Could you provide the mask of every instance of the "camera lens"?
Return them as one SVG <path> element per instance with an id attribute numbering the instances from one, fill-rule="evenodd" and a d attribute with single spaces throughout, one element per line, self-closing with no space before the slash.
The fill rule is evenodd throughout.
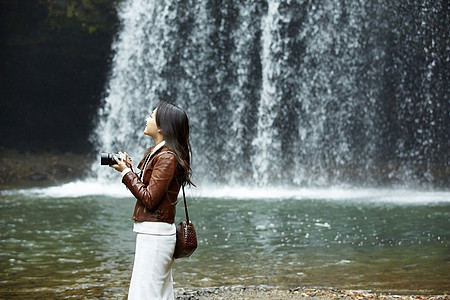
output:
<path id="1" fill-rule="evenodd" d="M 116 163 L 113 157 L 113 154 L 109 153 L 101 153 L 100 157 L 101 159 L 101 165 L 111 165 Z"/>

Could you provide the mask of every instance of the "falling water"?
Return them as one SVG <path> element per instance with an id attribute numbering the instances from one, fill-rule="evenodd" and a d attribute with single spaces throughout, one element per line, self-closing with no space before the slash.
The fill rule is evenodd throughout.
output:
<path id="1" fill-rule="evenodd" d="M 118 7 L 122 28 L 113 46 L 115 55 L 104 103 L 99 112 L 98 125 L 92 137 L 99 152 L 125 150 L 137 161 L 146 147 L 151 146 L 151 139 L 143 135 L 146 117 L 160 99 L 169 100 L 184 108 L 189 115 L 192 129 L 193 163 L 197 181 L 225 184 L 322 186 L 327 185 L 404 185 L 447 186 L 450 171 L 449 152 L 450 129 L 448 70 L 450 60 L 448 39 L 449 13 L 446 1 L 411 1 L 290 1 L 225 1 L 219 5 L 213 1 L 160 1 L 126 0 Z M 94 171 L 102 179 L 112 172 L 95 164 Z"/>

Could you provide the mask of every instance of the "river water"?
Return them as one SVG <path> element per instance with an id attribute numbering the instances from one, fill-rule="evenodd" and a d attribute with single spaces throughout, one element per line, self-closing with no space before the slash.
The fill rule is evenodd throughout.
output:
<path id="1" fill-rule="evenodd" d="M 231 285 L 265 285 L 283 288 L 293 288 L 301 286 L 346 289 L 359 289 L 386 292 L 423 294 L 448 293 L 450 289 L 450 192 L 361 189 L 289 189 L 269 190 L 196 188 L 187 191 L 190 214 L 198 233 L 199 247 L 189 259 L 175 260 L 174 269 L 175 288 L 193 289 L 200 287 Z M 0 197 L 1 246 L 0 257 L 0 298 L 103 298 L 126 297 L 132 267 L 135 235 L 132 231 L 131 217 L 134 200 L 121 185 L 108 186 L 79 182 L 52 188 L 3 190 Z M 180 200 L 176 221 L 183 219 L 183 206 Z"/>

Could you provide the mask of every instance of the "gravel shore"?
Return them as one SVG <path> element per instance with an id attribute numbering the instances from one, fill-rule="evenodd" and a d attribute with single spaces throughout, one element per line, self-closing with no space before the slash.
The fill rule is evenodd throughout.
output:
<path id="1" fill-rule="evenodd" d="M 290 290 L 281 290 L 265 286 L 233 286 L 229 287 L 218 287 L 204 288 L 196 290 L 186 290 L 180 289 L 175 291 L 176 300 L 224 300 L 228 299 L 232 300 L 263 299 L 320 299 L 324 300 L 333 299 L 394 299 L 400 300 L 443 299 L 450 299 L 449 295 L 394 295 L 390 294 L 374 293 L 366 291 L 356 290 L 326 290 L 324 289 L 298 288 Z"/>

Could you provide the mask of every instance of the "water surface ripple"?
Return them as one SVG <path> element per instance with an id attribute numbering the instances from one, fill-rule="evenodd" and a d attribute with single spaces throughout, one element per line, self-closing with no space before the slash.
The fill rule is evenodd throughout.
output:
<path id="1" fill-rule="evenodd" d="M 450 229 L 450 204 L 447 192 L 410 192 L 410 202 L 400 192 L 393 190 L 390 199 L 386 198 L 387 191 L 381 192 L 378 200 L 375 191 L 341 193 L 328 191 L 321 196 L 318 191 L 299 190 L 297 197 L 276 196 L 268 192 L 266 197 L 250 192 L 242 197 L 221 191 L 214 192 L 205 190 L 188 192 L 191 217 L 198 231 L 199 247 L 191 258 L 174 261 L 175 288 L 190 288 L 241 284 L 245 285 L 262 284 L 284 288 L 294 288 L 300 286 L 346 288 L 401 293 L 448 293 L 450 289 L 450 253 L 449 249 Z M 61 192 L 52 197 L 47 189 L 2 191 L 0 197 L 1 250 L 0 255 L 0 298 L 105 297 L 124 297 L 127 293 L 134 253 L 134 237 L 131 218 L 134 201 L 132 197 L 123 195 L 75 195 L 71 197 Z M 183 206 L 178 204 L 177 221 L 183 219 Z"/>

